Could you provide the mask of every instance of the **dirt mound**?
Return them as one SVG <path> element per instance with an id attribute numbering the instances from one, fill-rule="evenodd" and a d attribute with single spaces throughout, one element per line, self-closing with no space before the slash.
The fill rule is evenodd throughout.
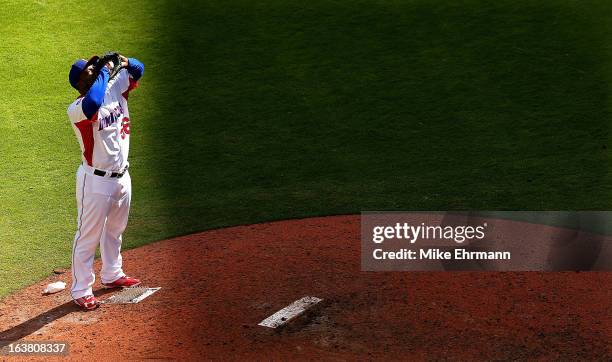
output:
<path id="1" fill-rule="evenodd" d="M 220 229 L 159 242 L 123 253 L 126 273 L 143 279 L 145 285 L 163 289 L 139 304 L 123 305 L 108 304 L 93 312 L 81 312 L 73 305 L 67 292 L 41 297 L 43 286 L 54 279 L 70 282 L 70 273 L 55 275 L 8 297 L 0 303 L 0 347 L 18 339 L 64 341 L 70 342 L 70 357 L 75 359 L 92 358 L 227 359 L 357 359 L 521 359 L 525 358 L 566 359 L 612 359 L 612 315 L 611 273 L 580 273 L 408 272 L 360 272 L 359 216 L 336 216 Z M 307 295 L 324 298 L 327 302 L 318 312 L 300 324 L 275 333 L 257 325 L 261 320 L 295 300 Z M 101 300 L 111 296 L 98 289 Z"/>

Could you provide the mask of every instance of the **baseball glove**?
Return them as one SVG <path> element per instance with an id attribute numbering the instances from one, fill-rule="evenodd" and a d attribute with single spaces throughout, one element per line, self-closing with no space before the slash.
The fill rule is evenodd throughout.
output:
<path id="1" fill-rule="evenodd" d="M 99 60 L 98 65 L 100 68 L 110 62 L 112 62 L 112 67 L 110 70 L 110 79 L 112 79 L 118 74 L 122 67 L 121 60 L 119 53 L 115 52 L 106 52 Z"/>

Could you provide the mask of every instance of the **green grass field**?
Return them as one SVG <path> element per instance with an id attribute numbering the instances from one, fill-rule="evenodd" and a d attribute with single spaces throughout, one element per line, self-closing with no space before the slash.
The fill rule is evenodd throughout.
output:
<path id="1" fill-rule="evenodd" d="M 68 67 L 75 59 L 114 49 L 143 60 L 147 68 L 139 89 L 130 97 L 133 207 L 124 245 L 133 247 L 174 235 L 223 226 L 300 217 L 377 210 L 604 210 L 612 207 L 612 181 L 609 174 L 612 61 L 612 5 L 601 1 L 433 1 L 278 1 L 213 1 L 90 3 L 71 1 L 0 1 L 0 271 L 0 296 L 44 277 L 54 267 L 67 266 L 77 219 L 74 194 L 75 172 L 80 159 L 78 146 L 66 115 L 66 107 L 77 95 L 67 82 Z"/>

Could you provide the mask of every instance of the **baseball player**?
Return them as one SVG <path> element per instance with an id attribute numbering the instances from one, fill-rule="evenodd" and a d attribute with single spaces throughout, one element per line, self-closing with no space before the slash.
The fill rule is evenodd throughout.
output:
<path id="1" fill-rule="evenodd" d="M 102 267 L 100 275 L 103 286 L 109 288 L 136 286 L 140 284 L 140 280 L 126 276 L 122 269 L 122 258 L 120 252 L 123 233 L 127 224 L 131 198 L 131 180 L 128 171 L 128 159 L 130 132 L 130 115 L 128 109 L 128 97 L 143 74 L 144 66 L 140 61 L 114 53 L 101 57 L 95 56 L 88 60 L 80 59 L 73 63 L 69 73 L 69 83 L 81 94 L 68 108 L 68 115 L 82 151 L 82 162 L 76 174 L 76 195 L 78 212 L 77 227 L 73 245 L 72 258 L 72 274 L 73 280 L 71 295 L 76 304 L 87 311 L 98 307 L 99 303 L 93 295 L 92 289 L 95 279 L 93 263 L 97 246 L 100 245 Z"/>

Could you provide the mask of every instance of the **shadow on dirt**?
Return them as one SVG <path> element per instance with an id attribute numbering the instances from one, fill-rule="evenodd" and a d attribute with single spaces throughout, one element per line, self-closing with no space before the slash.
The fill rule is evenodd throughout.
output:
<path id="1" fill-rule="evenodd" d="M 81 311 L 77 305 L 74 302 L 70 301 L 38 315 L 26 321 L 7 330 L 0 332 L 0 349 L 8 345 L 24 338 L 34 333 L 49 324 L 71 313 Z M 98 297 L 113 292 L 113 289 L 101 289 L 94 292 L 94 295 Z"/>

